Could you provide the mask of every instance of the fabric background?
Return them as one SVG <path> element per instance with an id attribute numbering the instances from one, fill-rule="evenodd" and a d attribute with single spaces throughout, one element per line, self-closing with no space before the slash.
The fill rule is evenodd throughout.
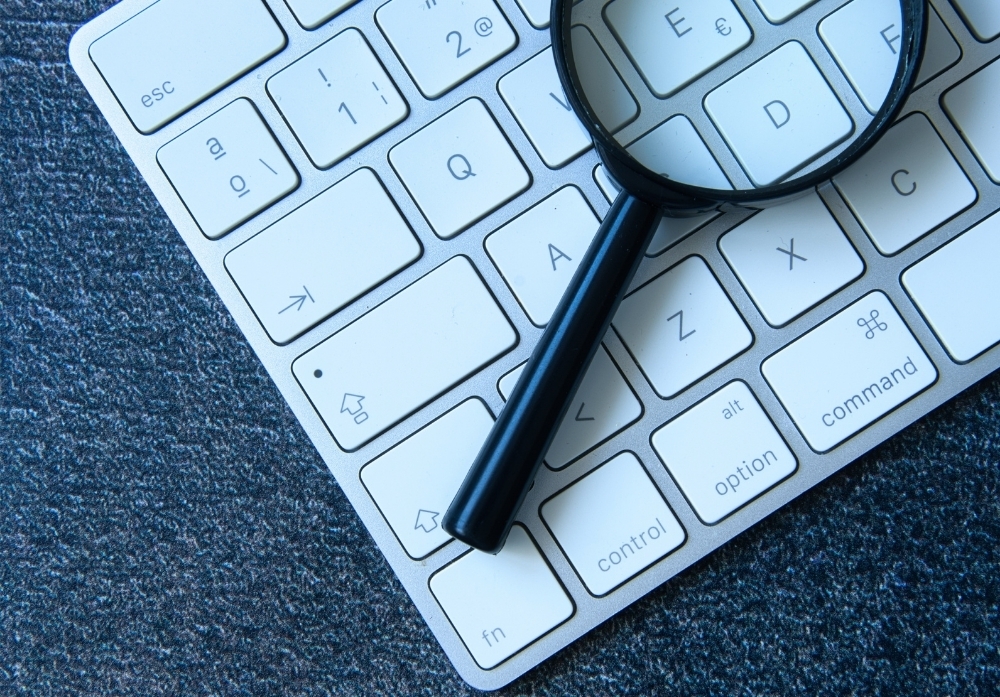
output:
<path id="1" fill-rule="evenodd" d="M 472 691 L 458 678 L 372 541 L 68 64 L 66 47 L 75 28 L 110 4 L 105 0 L 0 0 L 0 694 L 227 694 L 461 695 Z M 501 693 L 538 695 L 659 694 L 995 694 L 1000 680 L 1000 376 L 970 390 L 597 629 Z"/>

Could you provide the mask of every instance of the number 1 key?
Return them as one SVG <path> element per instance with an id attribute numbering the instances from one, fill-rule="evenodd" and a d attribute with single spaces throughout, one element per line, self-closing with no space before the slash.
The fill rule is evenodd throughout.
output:
<path id="1" fill-rule="evenodd" d="M 408 106 L 398 92 L 361 33 L 355 29 L 348 29 L 278 73 L 267 82 L 267 90 L 312 161 L 320 169 L 328 168 L 405 119 L 408 114 Z"/>

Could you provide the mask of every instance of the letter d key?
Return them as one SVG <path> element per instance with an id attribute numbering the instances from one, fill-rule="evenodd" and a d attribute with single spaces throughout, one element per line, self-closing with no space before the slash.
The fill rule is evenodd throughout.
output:
<path id="1" fill-rule="evenodd" d="M 776 129 L 780 129 L 788 123 L 790 119 L 790 111 L 785 103 L 780 100 L 774 100 L 763 106 L 763 108 L 774 125 Z"/>

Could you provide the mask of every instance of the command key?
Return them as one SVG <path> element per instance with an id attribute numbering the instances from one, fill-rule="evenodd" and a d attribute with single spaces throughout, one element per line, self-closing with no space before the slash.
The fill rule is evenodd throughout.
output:
<path id="1" fill-rule="evenodd" d="M 936 369 L 886 296 L 877 290 L 859 300 L 765 361 L 762 366 L 763 374 L 811 447 L 818 452 L 828 451 L 934 383 L 937 377 Z"/>

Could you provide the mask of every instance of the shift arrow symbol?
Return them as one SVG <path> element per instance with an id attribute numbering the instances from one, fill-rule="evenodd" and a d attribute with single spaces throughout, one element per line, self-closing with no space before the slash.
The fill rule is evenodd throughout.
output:
<path id="1" fill-rule="evenodd" d="M 581 422 L 590 421 L 594 421 L 596 417 L 582 417 L 582 412 L 585 406 L 585 401 L 581 405 L 575 418 L 575 421 Z"/>
<path id="2" fill-rule="evenodd" d="M 347 413 L 353 416 L 361 412 L 363 408 L 361 403 L 366 397 L 348 393 L 344 395 L 340 412 L 341 413 Z"/>
<path id="3" fill-rule="evenodd" d="M 439 512 L 434 512 L 422 509 L 419 509 L 414 529 L 422 529 L 425 533 L 429 533 L 438 527 L 436 519 L 440 514 Z"/>
<path id="4" fill-rule="evenodd" d="M 297 305 L 296 312 L 300 311 L 307 299 L 314 303 L 316 302 L 312 297 L 307 288 L 303 285 L 304 295 L 293 295 L 288 297 L 294 301 L 278 313 L 282 314 L 293 307 Z"/>

